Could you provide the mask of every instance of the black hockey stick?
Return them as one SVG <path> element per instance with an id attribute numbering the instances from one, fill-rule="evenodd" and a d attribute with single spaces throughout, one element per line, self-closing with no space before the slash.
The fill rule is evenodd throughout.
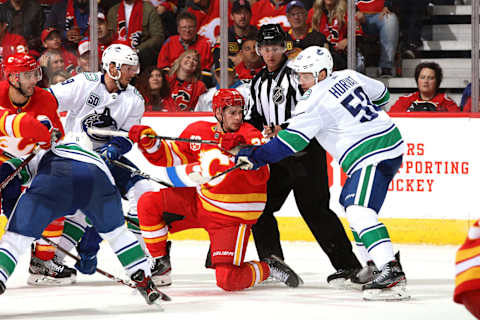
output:
<path id="1" fill-rule="evenodd" d="M 210 178 L 210 181 L 214 179 L 224 175 L 235 170 L 240 168 L 246 164 L 245 162 L 240 162 L 234 166 L 222 172 L 215 175 Z"/>
<path id="2" fill-rule="evenodd" d="M 211 140 L 191 139 L 165 136 L 153 135 L 146 135 L 146 137 L 151 138 L 165 140 L 178 141 L 183 142 L 196 143 L 205 144 L 218 145 L 219 141 Z M 88 128 L 87 132 L 90 134 L 95 134 L 105 136 L 118 136 L 128 138 L 128 132 L 105 129 L 95 128 Z"/>
<path id="3" fill-rule="evenodd" d="M 140 228 L 139 223 L 134 220 L 134 219 L 127 216 L 124 216 L 124 219 L 129 223 L 138 228 Z"/>
<path id="4" fill-rule="evenodd" d="M 10 181 L 14 179 L 14 178 L 22 169 L 26 167 L 31 160 L 35 157 L 39 150 L 39 148 L 35 147 L 32 151 L 30 155 L 24 160 L 21 163 L 9 176 L 5 178 L 5 180 L 0 183 L 0 192 L 7 186 Z M 7 152 L 3 151 L 4 155 L 11 158 L 15 158 L 16 157 L 12 155 Z"/>
<path id="5" fill-rule="evenodd" d="M 153 181 L 158 183 L 166 187 L 174 187 L 174 186 L 157 178 L 153 177 L 146 173 L 141 171 L 140 170 L 116 160 L 111 160 L 112 163 L 118 166 L 128 170 L 133 174 L 131 175 L 137 175 Z"/>
<path id="6" fill-rule="evenodd" d="M 127 286 L 134 289 L 138 289 L 136 285 L 128 281 L 126 281 L 111 274 L 99 268 L 94 269 L 99 273 L 116 282 Z M 42 239 L 59 250 L 64 253 L 78 262 L 82 261 L 81 260 L 81 258 L 72 254 L 67 250 L 57 244 L 51 240 L 43 236 L 41 236 Z M 160 294 L 163 301 L 171 301 L 171 298 L 169 296 L 162 292 L 157 289 L 157 290 Z"/>

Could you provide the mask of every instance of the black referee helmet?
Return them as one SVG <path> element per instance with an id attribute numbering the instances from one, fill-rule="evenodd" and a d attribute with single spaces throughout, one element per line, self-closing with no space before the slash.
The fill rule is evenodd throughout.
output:
<path id="1" fill-rule="evenodd" d="M 259 32 L 257 33 L 256 46 L 256 50 L 258 55 L 260 56 L 259 47 L 266 45 L 279 45 L 286 48 L 286 35 L 282 28 L 280 24 L 267 24 L 261 26 Z"/>

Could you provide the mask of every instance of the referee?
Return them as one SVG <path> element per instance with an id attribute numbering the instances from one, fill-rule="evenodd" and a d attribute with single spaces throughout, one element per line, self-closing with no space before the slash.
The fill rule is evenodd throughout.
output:
<path id="1" fill-rule="evenodd" d="M 352 250 L 352 246 L 339 219 L 335 213 L 329 209 L 330 194 L 328 184 L 326 153 L 314 138 L 302 154 L 287 158 L 277 163 L 270 165 L 271 173 L 267 186 L 267 201 L 265 209 L 252 230 L 258 254 L 260 259 L 266 258 L 273 254 L 284 259 L 278 226 L 274 213 L 279 210 L 292 190 L 300 213 L 319 244 L 329 258 L 333 266 L 337 271 L 328 277 L 327 281 L 334 286 L 340 285 L 360 270 L 361 266 Z M 249 102 L 246 120 L 269 136 L 273 136 L 281 129 L 281 125 L 292 116 L 297 102 L 301 97 L 300 89 L 291 69 L 287 67 L 286 46 L 286 36 L 279 24 L 268 24 L 261 27 L 257 36 L 257 52 L 263 59 L 266 65 L 253 79 L 251 85 L 251 98 Z"/>

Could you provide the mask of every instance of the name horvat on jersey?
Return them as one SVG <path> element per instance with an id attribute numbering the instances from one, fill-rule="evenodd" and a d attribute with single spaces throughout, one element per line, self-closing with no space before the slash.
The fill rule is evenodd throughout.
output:
<path id="1" fill-rule="evenodd" d="M 349 89 L 355 86 L 359 85 L 359 83 L 350 76 L 349 76 L 344 79 L 340 80 L 333 85 L 329 90 L 329 92 L 337 98 L 338 98 Z"/>

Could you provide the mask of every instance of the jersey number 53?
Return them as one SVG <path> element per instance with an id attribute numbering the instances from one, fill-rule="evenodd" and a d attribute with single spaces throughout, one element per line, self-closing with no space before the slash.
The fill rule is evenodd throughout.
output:
<path id="1" fill-rule="evenodd" d="M 380 108 L 375 106 L 370 100 L 366 94 L 360 86 L 354 89 L 353 93 L 348 95 L 341 103 L 350 114 L 354 117 L 361 115 L 360 122 L 365 122 L 370 121 L 378 117 L 378 112 Z"/>

